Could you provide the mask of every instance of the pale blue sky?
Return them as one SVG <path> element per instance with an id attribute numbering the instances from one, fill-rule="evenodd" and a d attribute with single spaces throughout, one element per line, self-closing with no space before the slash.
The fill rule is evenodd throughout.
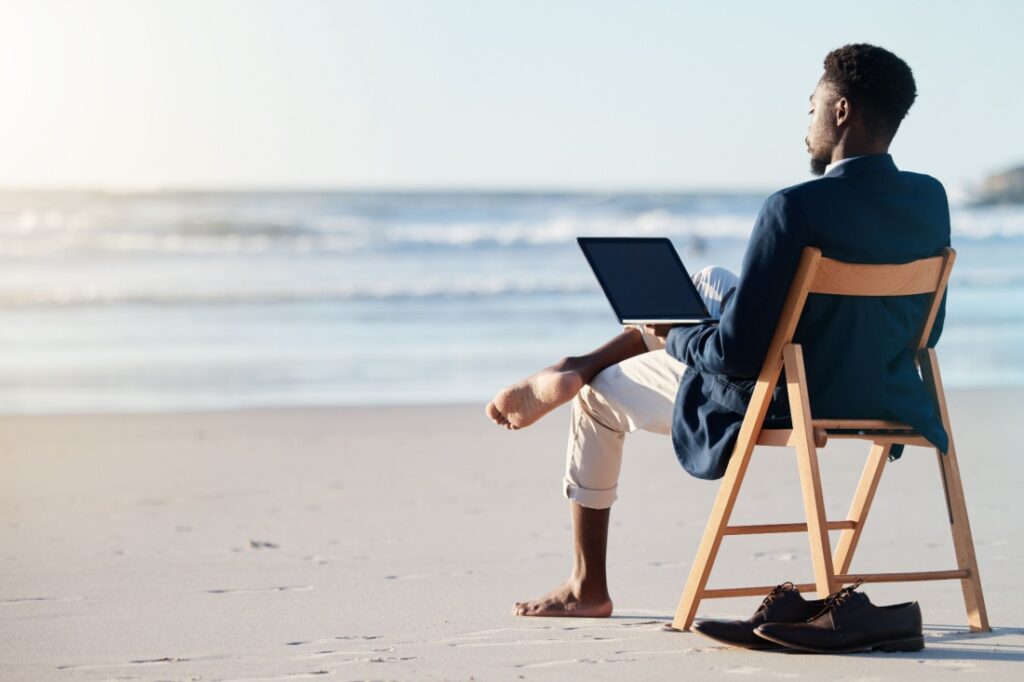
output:
<path id="1" fill-rule="evenodd" d="M 505 0 L 234 1 L 206 0 L 0 1 L 0 186 L 212 186 L 686 188 L 773 188 L 808 178 L 804 144 L 808 101 L 827 51 L 848 42 L 875 42 L 906 58 L 916 74 L 920 95 L 892 149 L 901 167 L 930 173 L 957 188 L 1024 159 L 1024 98 L 1018 89 L 1024 62 L 1024 2 L 704 2 Z"/>

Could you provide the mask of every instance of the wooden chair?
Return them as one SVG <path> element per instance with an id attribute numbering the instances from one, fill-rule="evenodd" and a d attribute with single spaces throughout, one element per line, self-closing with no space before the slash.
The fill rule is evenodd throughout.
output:
<path id="1" fill-rule="evenodd" d="M 873 265 L 851 264 L 822 257 L 819 248 L 807 247 L 803 253 L 759 376 L 672 625 L 679 630 L 689 629 L 702 599 L 766 595 L 772 586 L 707 589 L 708 579 L 724 536 L 773 533 L 808 532 L 814 583 L 797 585 L 802 591 L 816 590 L 820 598 L 860 579 L 866 583 L 958 579 L 961 584 L 971 631 L 990 631 L 948 413 L 935 351 L 926 346 L 955 258 L 955 250 L 947 248 L 944 255 L 900 265 Z M 894 296 L 932 293 L 931 304 L 916 341 L 917 361 L 949 437 L 948 451 L 944 456 L 936 450 L 947 506 L 957 564 L 954 570 L 901 573 L 853 574 L 848 571 L 892 444 L 934 447 L 907 424 L 881 420 L 814 420 L 809 402 L 801 345 L 791 342 L 809 293 L 855 296 Z M 728 524 L 755 445 L 795 447 L 807 522 L 748 525 Z M 829 438 L 859 438 L 873 443 L 846 520 L 826 521 L 817 455 Z M 793 429 L 761 429 L 783 365 L 785 369 Z M 829 530 L 842 530 L 833 553 L 828 534 Z"/>

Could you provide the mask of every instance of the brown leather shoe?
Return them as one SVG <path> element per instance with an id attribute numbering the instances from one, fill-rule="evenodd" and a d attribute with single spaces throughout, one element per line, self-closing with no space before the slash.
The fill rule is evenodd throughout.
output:
<path id="1" fill-rule="evenodd" d="M 820 614 L 805 623 L 766 623 L 757 627 L 754 632 L 756 636 L 790 649 L 818 653 L 850 653 L 877 650 L 890 652 L 917 651 L 924 647 L 921 612 L 917 601 L 881 607 L 872 604 L 865 593 L 855 592 L 859 583 L 842 589 L 826 598 L 824 608 Z"/>
<path id="2" fill-rule="evenodd" d="M 746 620 L 715 620 L 707 619 L 696 622 L 692 627 L 693 630 L 716 641 L 732 646 L 753 649 L 778 649 L 783 647 L 773 642 L 754 635 L 755 628 L 769 622 L 794 623 L 803 622 L 821 612 L 824 607 L 824 600 L 804 600 L 795 586 L 790 581 L 774 587 L 764 599 L 752 617 Z"/>

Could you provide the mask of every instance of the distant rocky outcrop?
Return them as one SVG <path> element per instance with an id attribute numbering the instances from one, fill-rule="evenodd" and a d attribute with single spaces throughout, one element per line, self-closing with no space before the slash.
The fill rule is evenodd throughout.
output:
<path id="1" fill-rule="evenodd" d="M 984 204 L 1024 204 L 1024 165 L 1023 165 L 1001 173 L 990 176 L 984 180 L 978 189 L 977 198 L 977 203 Z"/>

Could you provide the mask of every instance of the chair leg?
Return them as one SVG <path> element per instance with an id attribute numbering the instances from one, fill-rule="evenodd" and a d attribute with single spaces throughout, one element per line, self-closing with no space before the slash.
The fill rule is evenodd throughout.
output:
<path id="1" fill-rule="evenodd" d="M 926 383 L 932 389 L 934 398 L 949 439 L 948 451 L 945 455 L 937 451 L 938 462 L 942 476 L 956 558 L 959 569 L 968 571 L 968 577 L 960 580 L 971 631 L 990 631 L 977 561 L 956 454 L 950 421 L 935 350 L 928 349 L 921 357 L 921 370 Z"/>
<path id="2" fill-rule="evenodd" d="M 833 565 L 837 573 L 844 574 L 848 572 L 880 480 L 883 470 L 892 447 L 892 444 L 876 443 L 871 448 L 852 502 L 847 518 L 856 524 L 854 528 L 842 530 L 833 557 Z"/>
<path id="3" fill-rule="evenodd" d="M 812 561 L 814 570 L 815 584 L 819 598 L 823 598 L 838 589 L 832 562 L 830 542 L 827 532 L 823 499 L 816 451 L 813 445 L 809 447 L 802 444 L 797 447 L 797 454 Z"/>
<path id="4" fill-rule="evenodd" d="M 954 447 L 951 439 L 948 451 L 945 455 L 937 452 L 938 462 L 943 477 L 955 553 L 957 558 L 958 568 L 969 571 L 969 577 L 962 579 L 961 584 L 971 631 L 990 631 L 971 530 Z"/>
<path id="5" fill-rule="evenodd" d="M 752 394 L 750 402 L 728 465 L 722 480 L 697 553 L 675 613 L 672 626 L 679 630 L 688 630 L 694 619 L 705 589 L 746 472 L 771 399 L 772 390 L 782 368 L 780 362 L 766 377 L 759 378 Z"/>
<path id="6" fill-rule="evenodd" d="M 807 391 L 802 351 L 799 345 L 791 344 L 784 347 L 784 360 L 790 409 L 794 432 L 797 437 L 797 457 L 808 530 L 808 535 L 818 597 L 822 598 L 839 588 L 835 579 L 830 542 L 827 529 L 822 490 Z"/>
<path id="7" fill-rule="evenodd" d="M 678 630 L 688 630 L 694 619 L 719 549 L 752 454 L 757 430 L 752 434 L 741 433 L 720 486 L 704 533 L 671 625 Z"/>

